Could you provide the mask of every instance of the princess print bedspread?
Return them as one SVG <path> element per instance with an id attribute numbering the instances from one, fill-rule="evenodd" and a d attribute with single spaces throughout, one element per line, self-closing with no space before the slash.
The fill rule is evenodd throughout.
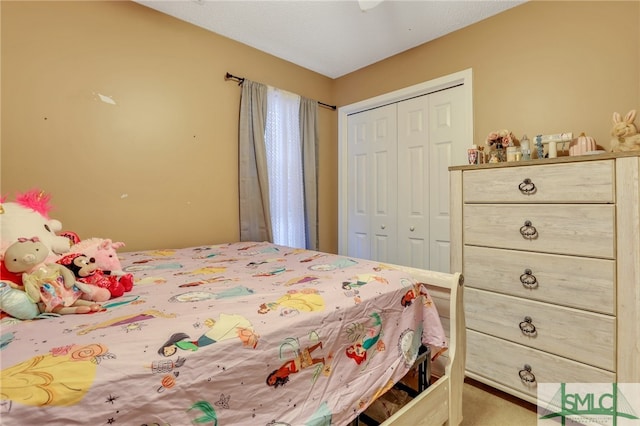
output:
<path id="1" fill-rule="evenodd" d="M 30 321 L 2 319 L 0 424 L 5 425 L 185 425 L 189 424 L 226 425 L 339 425 L 349 423 L 377 397 L 403 377 L 414 362 L 421 344 L 431 346 L 433 355 L 448 346 L 440 320 L 424 284 L 413 281 L 407 273 L 386 264 L 271 244 L 245 242 L 180 249 L 121 253 L 124 270 L 135 275 L 134 291 L 106 303 L 104 312 Z"/>

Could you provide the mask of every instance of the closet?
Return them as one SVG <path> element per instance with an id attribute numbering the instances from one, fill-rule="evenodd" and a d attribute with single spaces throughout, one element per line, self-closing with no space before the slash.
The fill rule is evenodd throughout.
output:
<path id="1" fill-rule="evenodd" d="M 347 118 L 346 169 L 346 193 L 341 197 L 346 205 L 346 223 L 342 227 L 346 235 L 346 255 L 427 269 L 449 272 L 449 184 L 448 167 L 466 161 L 466 148 L 472 144 L 469 138 L 470 117 L 466 103 L 466 94 L 462 84 L 451 88 L 418 96 L 350 114 Z"/>

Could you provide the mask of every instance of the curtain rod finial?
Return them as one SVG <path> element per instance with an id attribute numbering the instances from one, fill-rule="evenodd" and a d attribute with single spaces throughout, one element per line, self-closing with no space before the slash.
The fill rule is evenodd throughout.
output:
<path id="1" fill-rule="evenodd" d="M 238 81 L 238 85 L 241 85 L 244 81 L 245 80 L 244 78 L 235 76 L 227 72 L 225 75 L 225 80 L 233 80 Z"/>

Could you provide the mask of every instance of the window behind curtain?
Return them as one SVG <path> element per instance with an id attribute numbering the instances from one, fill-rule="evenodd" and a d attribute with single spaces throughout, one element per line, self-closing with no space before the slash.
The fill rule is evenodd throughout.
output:
<path id="1" fill-rule="evenodd" d="M 304 194 L 303 185 L 302 159 L 299 116 L 300 97 L 294 94 L 269 87 L 267 97 L 267 111 L 265 135 L 265 139 L 269 185 L 270 210 L 274 243 L 291 247 L 305 248 Z"/>

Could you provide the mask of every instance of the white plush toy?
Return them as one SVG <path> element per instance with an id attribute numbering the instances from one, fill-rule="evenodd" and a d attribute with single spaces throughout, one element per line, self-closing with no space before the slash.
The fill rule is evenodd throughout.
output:
<path id="1" fill-rule="evenodd" d="M 49 218 L 48 213 L 50 209 L 49 196 L 41 191 L 33 190 L 26 193 L 16 195 L 16 202 L 0 202 L 0 252 L 4 252 L 4 250 L 20 238 L 27 236 L 36 236 L 47 247 L 53 257 L 68 252 L 71 244 L 70 239 L 56 234 L 63 227 L 59 220 Z"/>

